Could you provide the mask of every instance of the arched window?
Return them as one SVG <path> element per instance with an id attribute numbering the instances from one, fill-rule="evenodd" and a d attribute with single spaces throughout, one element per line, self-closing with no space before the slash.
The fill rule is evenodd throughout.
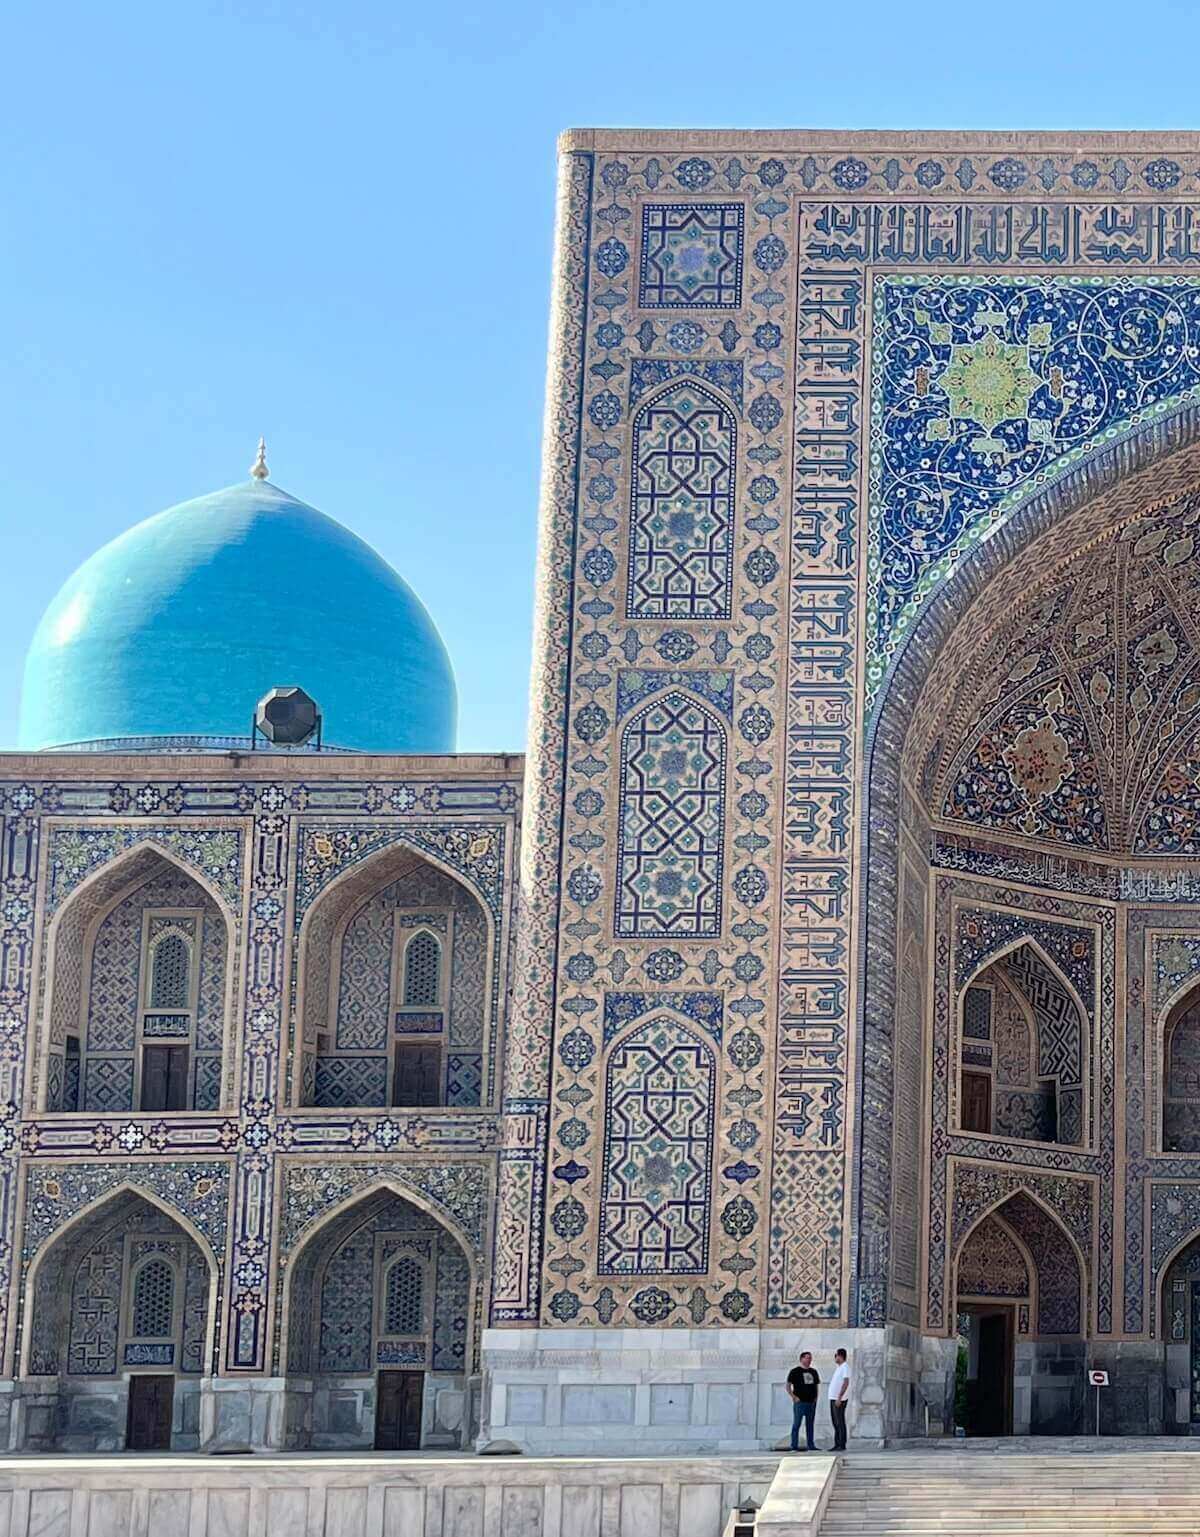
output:
<path id="1" fill-rule="evenodd" d="M 440 992 L 442 951 L 440 942 L 430 931 L 422 929 L 415 934 L 408 944 L 405 953 L 403 1003 L 404 1007 L 436 1007 L 440 1001 Z"/>
<path id="2" fill-rule="evenodd" d="M 627 617 L 637 619 L 664 618 L 700 619 L 729 618 L 731 601 L 736 431 L 734 414 L 728 405 L 692 377 L 683 377 L 642 406 L 634 419 Z"/>
<path id="3" fill-rule="evenodd" d="M 151 976 L 149 994 L 149 1006 L 155 1009 L 188 1009 L 190 1001 L 190 974 L 191 950 L 188 941 L 178 931 L 170 930 L 154 941 L 151 947 Z"/>
<path id="4" fill-rule="evenodd" d="M 169 1261 L 161 1257 L 152 1257 L 141 1264 L 135 1273 L 132 1290 L 130 1337 L 136 1340 L 159 1340 L 169 1338 L 173 1335 L 175 1295 L 175 1272 Z"/>
<path id="5" fill-rule="evenodd" d="M 1076 1001 L 1057 970 L 1030 944 L 1022 944 L 986 967 L 963 992 L 961 1002 L 959 1129 L 963 1132 L 1015 1140 L 1078 1146 L 1084 1142 L 1084 1048 L 1086 1029 Z"/>
<path id="6" fill-rule="evenodd" d="M 201 917 L 149 912 L 146 916 L 149 936 L 146 955 L 146 974 L 141 1025 L 140 1109 L 150 1111 L 178 1111 L 190 1108 L 192 1061 L 196 1003 L 194 961 L 202 922 Z"/>
<path id="7" fill-rule="evenodd" d="M 617 938 L 717 938 L 720 933 L 726 735 L 718 715 L 687 694 L 673 690 L 650 701 L 630 718 L 622 733 L 618 846 L 618 875 L 614 927 Z M 762 873 L 747 867 L 760 880 Z"/>
<path id="8" fill-rule="evenodd" d="M 401 1255 L 393 1261 L 387 1271 L 384 1292 L 384 1331 L 387 1336 L 404 1337 L 420 1335 L 424 1329 L 425 1304 L 424 1299 L 424 1268 L 420 1260 L 410 1255 Z"/>
<path id="9" fill-rule="evenodd" d="M 1196 989 L 1179 1001 L 1169 1015 L 1165 1032 L 1163 1110 L 1163 1146 L 1165 1151 L 1200 1152 L 1200 989 Z"/>

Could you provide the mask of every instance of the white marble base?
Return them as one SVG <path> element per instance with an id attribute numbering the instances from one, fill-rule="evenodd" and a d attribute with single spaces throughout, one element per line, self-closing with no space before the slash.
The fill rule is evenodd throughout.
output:
<path id="1" fill-rule="evenodd" d="M 847 1430 L 859 1444 L 879 1444 L 884 1436 L 925 1428 L 921 1342 L 913 1331 L 895 1329 L 769 1329 L 728 1327 L 692 1329 L 487 1329 L 483 1336 L 484 1395 L 478 1447 L 496 1438 L 514 1442 L 529 1454 L 678 1454 L 702 1451 L 733 1453 L 772 1448 L 791 1431 L 791 1405 L 784 1383 L 802 1350 L 810 1350 L 823 1381 L 829 1380 L 837 1347 L 848 1349 L 853 1374 Z M 833 1435 L 824 1391 L 817 1412 L 817 1444 L 829 1446 Z"/>
<path id="2" fill-rule="evenodd" d="M 503 1458 L 444 1458 L 426 1455 L 191 1457 L 152 1455 L 0 1459 L 0 1537 L 210 1537 L 262 1537 L 266 1534 L 324 1533 L 326 1537 L 620 1537 L 722 1537 L 730 1511 L 748 1500 L 763 1503 L 780 1461 L 778 1457 L 595 1460 Z"/>

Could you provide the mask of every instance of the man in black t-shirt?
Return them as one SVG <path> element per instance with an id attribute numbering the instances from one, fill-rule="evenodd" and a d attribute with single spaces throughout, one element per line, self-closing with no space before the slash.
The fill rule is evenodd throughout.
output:
<path id="1" fill-rule="evenodd" d="M 814 1437 L 814 1421 L 820 1380 L 819 1375 L 812 1367 L 812 1354 L 806 1351 L 800 1355 L 799 1364 L 788 1374 L 787 1381 L 788 1392 L 793 1401 L 793 1419 L 791 1433 L 791 1450 L 799 1451 L 799 1432 L 803 1423 L 806 1435 L 806 1450 L 815 1450 Z"/>

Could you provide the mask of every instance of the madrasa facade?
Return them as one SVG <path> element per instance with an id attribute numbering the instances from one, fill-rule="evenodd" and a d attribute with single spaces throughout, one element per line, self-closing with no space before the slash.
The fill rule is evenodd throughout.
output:
<path id="1" fill-rule="evenodd" d="M 1086 1370 L 1106 1369 L 1105 1431 L 1184 1434 L 1200 1421 L 1200 136 L 574 132 L 561 140 L 528 753 L 455 755 L 455 677 L 433 622 L 405 582 L 346 528 L 272 485 L 261 455 L 249 480 L 140 522 L 69 578 L 34 635 L 24 674 L 20 751 L 4 754 L 0 953 L 0 1441 L 17 1450 L 471 1448 L 535 1452 L 749 1450 L 775 1444 L 791 1419 L 782 1380 L 800 1351 L 850 1350 L 852 1437 L 1077 1432 L 1092 1422 Z"/>

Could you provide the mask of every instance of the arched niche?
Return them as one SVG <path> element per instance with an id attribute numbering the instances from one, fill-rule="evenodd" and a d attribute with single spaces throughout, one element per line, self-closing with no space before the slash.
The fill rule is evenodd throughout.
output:
<path id="1" fill-rule="evenodd" d="M 1162 1146 L 1165 1152 L 1200 1153 L 1200 984 L 1196 984 L 1176 1001 L 1167 1014 L 1163 1029 L 1162 1056 Z"/>
<path id="2" fill-rule="evenodd" d="M 859 1285 L 850 1308 L 874 1310 L 892 1286 L 889 1254 L 905 1230 L 934 1216 L 920 1211 L 920 1184 L 902 1177 L 891 1160 L 898 1115 L 931 1087 L 912 1076 L 920 1047 L 902 1035 L 914 1027 L 905 1010 L 898 1011 L 899 967 L 906 931 L 900 905 L 902 848 L 915 851 L 925 869 L 997 886 L 1020 879 L 1022 863 L 1049 888 L 1077 848 L 1104 853 L 1116 827 L 1132 848 L 1142 837 L 1154 785 L 1111 786 L 1094 747 L 1105 682 L 1050 647 L 1045 658 L 1025 654 L 997 670 L 991 696 L 982 682 L 969 710 L 960 703 L 961 679 L 987 657 L 993 637 L 1045 597 L 1047 622 L 1056 622 L 1055 595 L 1063 567 L 1110 540 L 1134 546 L 1149 532 L 1168 559 L 1175 546 L 1166 529 L 1191 539 L 1200 487 L 1199 414 L 1190 404 L 1097 450 L 1005 506 L 985 538 L 964 553 L 925 597 L 914 622 L 889 656 L 867 720 L 862 793 L 872 815 L 861 818 L 860 910 L 871 918 L 864 932 L 864 980 L 856 1099 L 883 1112 L 859 1116 L 853 1160 L 873 1174 L 855 1187 Z M 950 805 L 942 791 L 958 782 L 966 759 L 990 769 L 1007 753 L 1033 794 L 1035 817 L 1000 806 L 982 830 L 963 825 L 962 804 Z M 1098 762 L 1105 823 L 1078 821 L 1075 791 L 1087 800 Z M 933 1147 L 958 1127 L 952 1112 L 957 1066 L 949 1049 L 951 1085 L 941 1099 L 951 1107 L 936 1124 Z M 1080 646 L 1100 653 L 1106 636 L 1080 606 Z M 949 1300 L 931 1286 L 925 1304 L 939 1328 Z M 1144 728 L 1129 762 L 1141 773 L 1147 745 L 1160 739 Z M 1030 912 L 1054 911 L 1049 902 L 1030 896 Z M 1029 719 L 1004 714 L 1023 700 Z M 1159 843 L 1171 832 L 1160 815 Z M 936 1038 L 941 1001 L 932 1010 Z M 951 1046 L 935 1038 L 934 1054 Z"/>
<path id="3" fill-rule="evenodd" d="M 196 1450 L 200 1443 L 200 1397 L 202 1381 L 215 1370 L 219 1271 L 209 1244 L 187 1219 L 144 1191 L 124 1185 L 80 1212 L 39 1251 L 26 1283 L 22 1379 L 37 1379 L 40 1391 L 54 1394 L 57 1403 L 52 1434 L 25 1438 L 25 1450 L 97 1451 L 125 1448 L 137 1416 L 132 1405 L 145 1379 L 153 1385 L 165 1411 L 157 1449 Z"/>
<path id="4" fill-rule="evenodd" d="M 299 931 L 289 1096 L 297 1108 L 362 1109 L 480 1106 L 488 1073 L 492 1018 L 494 931 L 491 917 L 476 894 L 444 866 L 399 842 L 370 856 L 327 885 L 306 913 Z"/>
<path id="5" fill-rule="evenodd" d="M 965 1374 L 955 1413 L 967 1435 L 1070 1433 L 1081 1429 L 1083 1336 L 1087 1317 L 1083 1259 L 1070 1234 L 1053 1212 L 1026 1190 L 1017 1190 L 985 1211 L 965 1233 L 954 1255 L 953 1326 L 964 1358 Z M 1062 1362 L 1078 1356 L 1065 1381 Z"/>
<path id="6" fill-rule="evenodd" d="M 1036 941 L 1018 940 L 988 959 L 959 992 L 957 1126 L 964 1134 L 1081 1148 L 1086 1140 L 1086 1089 L 1089 1067 L 1087 1017 L 1069 980 Z"/>
<path id="7" fill-rule="evenodd" d="M 629 554 L 626 582 L 626 615 L 632 619 L 722 619 L 731 615 L 738 413 L 723 395 L 691 374 L 674 379 L 639 405 L 633 419 Z"/>
<path id="8" fill-rule="evenodd" d="M 293 1444 L 323 1450 L 375 1447 L 387 1450 L 466 1446 L 469 1438 L 469 1379 L 475 1368 L 479 1271 L 459 1237 L 430 1210 L 389 1185 L 379 1185 L 349 1199 L 311 1226 L 292 1254 L 285 1278 L 286 1305 L 281 1357 L 294 1390 L 307 1399 L 303 1412 L 292 1413 Z"/>
<path id="9" fill-rule="evenodd" d="M 706 1031 L 666 1010 L 657 1008 L 625 1029 L 607 1045 L 604 1060 L 604 1149 L 596 1250 L 600 1275 L 693 1275 L 707 1272 L 709 1215 L 712 1201 L 714 1135 L 717 1117 L 716 1052 Z M 551 1221 L 561 1234 L 582 1229 L 583 1206 L 568 1192 L 551 1210 Z"/>
<path id="10" fill-rule="evenodd" d="M 237 965 L 236 922 L 220 894 L 198 872 L 158 844 L 147 843 L 133 847 L 96 871 L 65 899 L 48 928 L 29 1097 L 34 1108 L 51 1112 L 88 1113 L 215 1111 L 227 1107 L 231 1093 Z"/>
<path id="11" fill-rule="evenodd" d="M 971 1226 L 958 1245 L 954 1257 L 956 1301 L 961 1296 L 960 1273 L 964 1256 L 970 1255 L 978 1230 L 994 1218 L 1016 1242 L 1020 1254 L 1030 1267 L 1027 1297 L 1037 1301 L 1025 1333 L 1045 1338 L 1076 1339 L 1084 1335 L 1086 1300 L 1084 1261 L 1073 1238 L 1054 1212 L 1027 1189 L 1013 1192 L 983 1214 Z M 989 1258 L 983 1257 L 983 1275 L 990 1265 L 996 1284 L 985 1287 L 982 1294 L 1004 1295 L 1010 1253 L 998 1245 Z M 974 1295 L 982 1293 L 976 1283 Z"/>

